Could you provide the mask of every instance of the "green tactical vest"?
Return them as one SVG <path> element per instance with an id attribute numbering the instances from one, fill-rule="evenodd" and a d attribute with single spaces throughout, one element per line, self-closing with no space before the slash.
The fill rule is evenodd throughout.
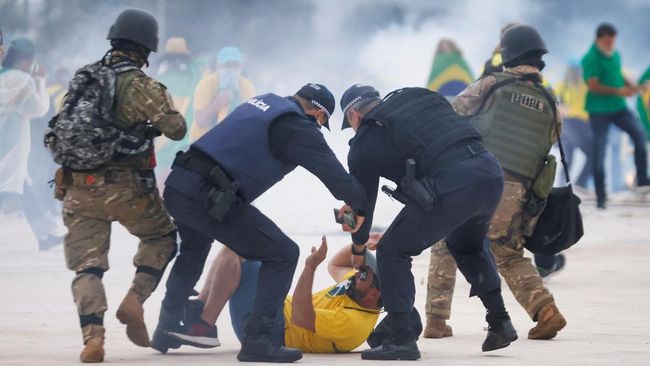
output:
<path id="1" fill-rule="evenodd" d="M 472 123 L 482 136 L 486 147 L 498 160 L 504 170 L 511 172 L 530 179 L 535 179 L 542 168 L 552 146 L 551 137 L 551 132 L 556 123 L 555 106 L 550 105 L 542 87 L 531 84 L 514 75 L 506 73 L 494 73 L 497 82 L 486 98 L 491 95 L 493 99 L 490 106 L 480 109 L 478 114 L 472 118 Z"/>

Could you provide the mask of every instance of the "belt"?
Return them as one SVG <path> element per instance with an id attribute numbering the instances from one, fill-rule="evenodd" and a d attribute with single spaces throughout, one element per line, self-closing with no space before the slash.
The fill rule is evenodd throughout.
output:
<path id="1" fill-rule="evenodd" d="M 137 173 L 136 171 L 124 170 L 102 170 L 104 171 L 88 172 L 71 172 L 72 182 L 74 186 L 93 186 L 117 183 L 126 179 L 131 180 Z"/>
<path id="2" fill-rule="evenodd" d="M 179 166 L 189 170 L 193 171 L 204 178 L 208 180 L 210 179 L 210 174 L 214 168 L 218 165 L 214 160 L 202 152 L 191 147 L 187 152 L 179 153 L 175 159 L 172 168 L 175 166 Z"/>

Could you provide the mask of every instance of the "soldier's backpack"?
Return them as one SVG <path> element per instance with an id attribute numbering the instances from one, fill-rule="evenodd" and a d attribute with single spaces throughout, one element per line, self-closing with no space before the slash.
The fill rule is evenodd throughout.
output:
<path id="1" fill-rule="evenodd" d="M 147 138 L 130 134 L 128 129 L 124 129 L 115 122 L 114 106 L 116 78 L 118 74 L 138 69 L 134 64 L 128 61 L 124 61 L 108 66 L 102 61 L 91 64 L 87 65 L 77 71 L 71 82 L 60 113 L 53 117 L 48 124 L 49 128 L 45 136 L 45 144 L 51 151 L 54 161 L 65 168 L 77 170 L 90 170 L 99 168 L 114 158 L 117 154 L 134 155 L 146 151 L 151 145 L 151 140 Z M 125 77 L 135 77 L 138 73 L 133 73 Z"/>

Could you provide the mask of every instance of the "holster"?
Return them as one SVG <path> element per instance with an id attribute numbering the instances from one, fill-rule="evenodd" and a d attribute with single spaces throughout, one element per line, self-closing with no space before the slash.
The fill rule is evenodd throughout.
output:
<path id="1" fill-rule="evenodd" d="M 438 202 L 438 198 L 435 192 L 435 188 L 432 179 L 423 179 L 417 180 L 415 179 L 411 180 L 403 179 L 400 188 L 404 193 L 408 197 L 420 205 L 426 213 L 430 213 Z"/>
<path id="2" fill-rule="evenodd" d="M 63 201 L 68 189 L 72 183 L 72 179 L 71 176 L 67 170 L 61 167 L 55 172 L 54 183 L 54 198 L 60 201 Z"/>
<path id="3" fill-rule="evenodd" d="M 430 213 L 438 202 L 438 199 L 435 190 L 435 186 L 432 178 L 416 179 L 416 162 L 412 159 L 407 159 L 406 164 L 406 175 L 402 178 L 399 189 L 404 195 L 417 203 L 426 213 Z"/>
<path id="4" fill-rule="evenodd" d="M 237 214 L 243 207 L 244 202 L 237 193 L 239 189 L 239 182 L 230 180 L 223 170 L 216 164 L 209 175 L 209 181 L 213 186 L 209 192 L 207 198 L 206 207 L 210 216 L 219 222 L 227 222 Z"/>

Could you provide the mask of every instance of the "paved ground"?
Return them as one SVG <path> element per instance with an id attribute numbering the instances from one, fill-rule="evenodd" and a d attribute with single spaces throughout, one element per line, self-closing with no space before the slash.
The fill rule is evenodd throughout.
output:
<path id="1" fill-rule="evenodd" d="M 522 339 L 512 344 L 509 348 L 489 354 L 480 353 L 480 345 L 485 335 L 482 309 L 478 300 L 467 298 L 468 286 L 459 280 L 451 323 L 456 336 L 442 340 L 419 340 L 423 362 L 445 365 L 646 365 L 650 364 L 650 235 L 650 206 L 613 205 L 608 212 L 596 212 L 588 202 L 584 207 L 587 233 L 578 246 L 568 251 L 568 268 L 548 283 L 569 323 L 565 330 L 553 341 L 530 341 L 524 338 L 533 323 L 505 289 L 507 305 Z M 27 227 L 19 217 L 0 217 L 0 288 L 3 292 L 0 302 L 0 364 L 63 365 L 75 364 L 81 347 L 81 339 L 69 286 L 73 274 L 65 269 L 61 247 L 44 253 L 36 252 L 36 244 Z M 112 268 L 105 277 L 110 309 L 107 318 L 107 363 L 130 365 L 185 364 L 189 365 L 234 363 L 238 345 L 225 315 L 219 321 L 220 336 L 223 346 L 212 350 L 182 349 L 166 356 L 132 345 L 125 336 L 124 329 L 112 315 L 128 287 L 133 270 L 130 263 L 137 242 L 120 228 L 115 225 L 111 255 Z M 418 293 L 417 300 L 419 308 L 423 310 L 428 252 L 414 260 Z M 332 362 L 363 363 L 358 354 L 342 355 L 305 355 L 302 364 L 323 364 Z M 161 295 L 160 289 L 146 305 L 147 323 L 151 329 L 155 326 Z M 320 233 L 292 234 L 293 238 L 302 245 L 304 254 L 311 245 L 317 243 Z M 345 236 L 329 236 L 332 251 L 346 243 Z M 320 269 L 317 287 L 329 285 L 325 270 Z"/>

